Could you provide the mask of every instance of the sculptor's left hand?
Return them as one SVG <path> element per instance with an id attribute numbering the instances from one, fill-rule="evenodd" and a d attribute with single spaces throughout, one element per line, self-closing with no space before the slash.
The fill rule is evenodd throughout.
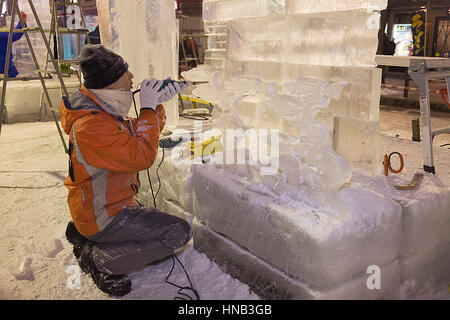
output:
<path id="1" fill-rule="evenodd" d="M 159 98 L 158 102 L 159 104 L 170 100 L 175 96 L 181 92 L 183 88 L 181 88 L 179 84 L 176 82 L 172 83 L 174 84 L 170 83 L 164 88 L 165 93 Z"/>

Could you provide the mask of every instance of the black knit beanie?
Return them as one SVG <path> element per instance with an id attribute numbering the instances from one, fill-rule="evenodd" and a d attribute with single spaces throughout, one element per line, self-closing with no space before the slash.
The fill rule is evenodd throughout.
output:
<path id="1" fill-rule="evenodd" d="M 86 88 L 97 89 L 105 88 L 118 80 L 128 69 L 128 65 L 121 56 L 99 44 L 92 45 L 88 44 L 82 48 L 79 57 L 79 62 L 84 79 L 84 84 Z"/>

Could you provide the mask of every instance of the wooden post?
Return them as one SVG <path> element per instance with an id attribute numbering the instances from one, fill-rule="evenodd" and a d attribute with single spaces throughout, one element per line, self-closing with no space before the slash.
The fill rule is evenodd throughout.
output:
<path id="1" fill-rule="evenodd" d="M 412 121 L 412 140 L 418 142 L 422 141 L 421 140 L 420 135 L 420 119 L 418 118 L 414 118 Z"/>

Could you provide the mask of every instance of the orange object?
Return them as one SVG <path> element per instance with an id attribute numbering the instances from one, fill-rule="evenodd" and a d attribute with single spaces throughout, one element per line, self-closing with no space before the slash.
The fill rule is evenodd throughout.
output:
<path id="1" fill-rule="evenodd" d="M 69 152 L 70 156 L 69 167 L 69 175 L 64 183 L 69 190 L 68 195 L 68 204 L 73 220 L 78 231 L 85 236 L 93 235 L 104 229 L 115 216 L 125 207 L 139 205 L 136 199 L 136 195 L 140 185 L 138 172 L 149 168 L 153 163 L 158 151 L 159 136 L 165 125 L 165 112 L 162 105 L 158 105 L 155 111 L 148 109 L 141 110 L 139 119 L 132 119 L 126 121 L 105 111 L 106 107 L 84 86 L 68 99 L 63 97 L 60 107 L 61 123 L 64 130 L 69 136 Z"/>
<path id="2" fill-rule="evenodd" d="M 383 166 L 384 164 L 384 172 L 385 176 L 388 176 L 389 171 L 388 160 L 388 156 L 386 153 L 384 156 Z"/>
<path id="3" fill-rule="evenodd" d="M 412 180 L 409 185 L 395 185 L 396 189 L 401 190 L 411 190 L 415 189 L 418 185 L 420 181 L 423 177 L 423 174 L 421 173 L 417 173 L 413 176 Z"/>
<path id="4" fill-rule="evenodd" d="M 440 92 L 441 97 L 445 105 L 450 109 L 450 96 L 448 92 L 447 93 L 447 89 L 441 89 Z M 448 99 L 448 101 L 445 96 L 447 95 Z"/>
<path id="5" fill-rule="evenodd" d="M 396 152 L 392 152 L 389 156 L 386 154 L 384 155 L 384 159 L 383 163 L 384 167 L 384 173 L 387 177 L 390 170 L 393 173 L 397 174 L 402 172 L 404 168 L 404 159 L 401 153 Z M 399 156 L 400 162 L 400 168 L 397 170 L 393 169 L 391 165 L 391 156 L 393 155 L 396 154 Z"/>

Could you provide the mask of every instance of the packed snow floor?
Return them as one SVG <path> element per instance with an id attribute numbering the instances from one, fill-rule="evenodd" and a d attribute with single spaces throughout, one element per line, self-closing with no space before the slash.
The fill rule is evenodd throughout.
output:
<path id="1" fill-rule="evenodd" d="M 72 253 L 72 248 L 65 238 L 65 229 L 70 217 L 66 201 L 67 190 L 63 183 L 67 173 L 67 157 L 53 122 L 37 122 L 3 125 L 0 141 L 0 252 L 0 268 L 5 271 L 0 273 L 0 299 L 112 299 L 96 288 L 89 276 L 81 272 L 81 280 L 79 288 L 70 288 L 71 280 L 78 265 Z M 179 256 L 202 299 L 218 300 L 259 299 L 247 286 L 220 270 L 218 266 L 201 253 L 195 251 L 192 243 Z M 421 165 L 423 156 L 420 143 L 410 143 L 409 116 L 416 117 L 415 111 L 390 109 L 386 110 L 381 109 L 381 124 L 384 135 L 382 152 L 400 151 L 406 155 L 405 175 L 412 175 Z M 176 298 L 178 289 L 165 282 L 173 261 L 169 259 L 130 274 L 133 283 L 132 292 L 121 299 L 137 299 L 168 300 Z M 437 138 L 436 166 L 443 184 L 450 185 L 450 175 L 449 150 L 438 146 L 450 142 L 450 135 L 443 135 Z M 180 285 L 188 285 L 185 273 L 177 263 L 169 280 Z M 422 298 L 441 299 L 449 299 L 450 295 L 445 287 L 441 292 Z M 436 119 L 450 125 L 450 118 L 445 114 Z M 405 124 L 403 129 L 399 123 Z"/>

